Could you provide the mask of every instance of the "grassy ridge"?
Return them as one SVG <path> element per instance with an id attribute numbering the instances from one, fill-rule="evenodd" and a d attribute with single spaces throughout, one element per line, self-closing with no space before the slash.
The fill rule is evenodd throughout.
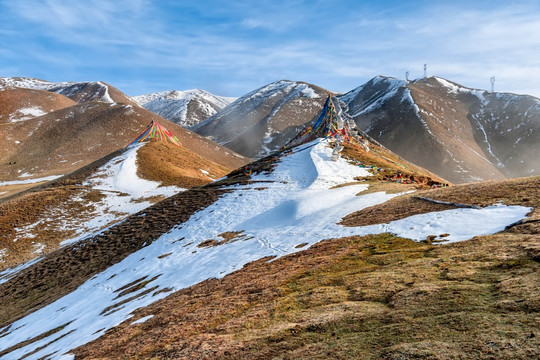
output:
<path id="1" fill-rule="evenodd" d="M 520 225 L 509 232 L 479 237 L 469 241 L 440 246 L 418 243 L 388 234 L 337 239 L 321 242 L 304 251 L 267 263 L 266 259 L 249 264 L 245 268 L 219 280 L 212 279 L 176 293 L 136 313 L 135 318 L 154 314 L 153 318 L 141 325 L 130 326 L 131 319 L 103 337 L 76 350 L 84 358 L 152 358 L 295 359 L 359 358 L 365 359 L 530 359 L 540 356 L 539 320 L 540 290 L 537 285 L 540 271 L 540 248 L 538 244 L 538 224 L 535 228 Z"/>

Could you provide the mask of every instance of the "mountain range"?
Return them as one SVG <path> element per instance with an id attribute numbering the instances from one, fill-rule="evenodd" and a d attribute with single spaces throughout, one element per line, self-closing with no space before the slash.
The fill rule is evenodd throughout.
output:
<path id="1" fill-rule="evenodd" d="M 165 92 L 132 99 L 103 82 L 55 83 L 25 78 L 0 78 L 0 136 L 4 145 L 0 159 L 0 330 L 0 359 L 159 358 L 364 358 L 368 359 L 441 358 L 535 358 L 540 356 L 540 338 L 537 333 L 540 215 L 539 176 L 506 179 L 516 172 L 534 175 L 536 161 L 520 153 L 535 155 L 538 123 L 537 98 L 469 89 L 439 78 L 404 81 L 378 76 L 353 91 L 340 95 L 307 83 L 284 80 L 271 83 L 231 102 L 207 117 L 191 103 L 198 93 Z M 127 146 L 152 122 L 167 128 L 179 141 L 180 147 L 157 138 Z M 189 130 L 144 108 L 151 102 L 194 121 Z"/>
<path id="2" fill-rule="evenodd" d="M 344 94 L 337 94 L 358 126 L 375 140 L 409 161 L 420 165 L 455 183 L 535 175 L 539 170 L 537 153 L 540 100 L 532 96 L 490 92 L 466 87 L 438 77 L 425 78 L 411 81 L 379 76 L 359 87 Z M 105 82 L 54 83 L 28 78 L 1 78 L 0 88 L 14 88 L 43 89 L 62 94 L 81 103 L 94 99 L 109 103 L 138 104 L 159 115 L 250 158 L 264 157 L 279 149 L 297 132 L 316 118 L 328 94 L 334 93 L 311 84 L 286 80 L 274 82 L 236 99 L 216 96 L 202 90 L 166 91 L 130 98 Z M 22 108 L 22 113 L 0 115 L 27 120 L 34 114 L 42 114 L 44 109 L 29 107 Z"/>
<path id="3" fill-rule="evenodd" d="M 0 107 L 2 111 L 0 119 L 0 135 L 2 151 L 0 155 L 0 181 L 7 182 L 20 186 L 37 182 L 41 179 L 48 180 L 74 171 L 119 149 L 124 147 L 146 128 L 151 121 L 156 121 L 175 133 L 182 146 L 213 162 L 232 169 L 244 164 L 247 159 L 153 113 L 141 107 L 122 94 L 117 97 L 108 95 L 105 102 L 101 96 L 90 102 L 91 95 L 95 94 L 93 87 L 76 84 L 65 85 L 65 89 L 79 89 L 76 102 L 56 92 L 61 86 L 47 83 L 52 91 L 29 89 L 33 87 L 43 87 L 42 82 L 34 83 L 27 79 L 22 84 L 20 79 L 15 84 L 28 86 L 29 88 L 13 88 L 13 82 L 2 79 L 1 83 L 10 85 L 0 93 Z M 112 90 L 110 86 L 105 86 L 106 94 L 116 94 L 119 90 Z M 119 100 L 127 99 L 128 103 L 108 101 L 113 97 Z"/>

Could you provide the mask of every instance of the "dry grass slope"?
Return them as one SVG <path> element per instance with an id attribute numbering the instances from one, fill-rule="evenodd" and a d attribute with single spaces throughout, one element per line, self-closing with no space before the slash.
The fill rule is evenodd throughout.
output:
<path id="1" fill-rule="evenodd" d="M 540 222 L 515 226 L 499 234 L 477 237 L 471 240 L 442 246 L 414 242 L 387 234 L 327 240 L 301 252 L 270 262 L 259 260 L 220 280 L 212 279 L 180 291 L 136 313 L 134 318 L 155 315 L 143 324 L 131 325 L 132 319 L 109 331 L 105 336 L 76 350 L 77 358 L 107 359 L 130 358 L 190 359 L 194 358 L 231 359 L 293 359 L 298 358 L 321 359 L 333 358 L 344 359 L 529 359 L 540 357 L 540 290 L 537 285 L 540 278 Z M 423 195 L 438 200 L 484 205 L 499 202 L 535 207 L 530 216 L 537 217 L 540 208 L 539 177 L 466 185 L 426 191 Z M 410 197 L 395 199 L 402 202 L 402 216 L 408 216 L 407 207 Z M 429 211 L 440 210 L 426 202 Z"/>
<path id="2" fill-rule="evenodd" d="M 0 265 L 0 270 L 20 264 L 39 256 L 56 250 L 61 242 L 73 235 L 74 230 L 64 230 L 58 217 L 67 217 L 83 223 L 94 209 L 94 205 L 105 196 L 101 191 L 82 186 L 83 181 L 108 161 L 124 150 L 119 150 L 68 175 L 44 185 L 39 186 L 9 198 L 0 201 L 0 248 L 6 249 L 7 253 Z M 173 185 L 183 188 L 190 188 L 207 184 L 216 179 L 222 177 L 232 170 L 203 158 L 190 150 L 160 141 L 146 143 L 138 152 L 137 158 L 139 174 L 142 178 L 160 182 L 164 185 Z M 26 228 L 38 222 L 24 237 L 17 236 L 16 228 Z M 149 200 L 157 202 L 161 198 Z M 208 175 L 201 171 L 206 171 Z"/>
<path id="3" fill-rule="evenodd" d="M 0 90 L 0 124 L 10 123 L 10 116 L 13 116 L 14 119 L 18 119 L 26 117 L 30 118 L 31 116 L 20 112 L 21 109 L 36 108 L 46 113 L 47 113 L 65 108 L 76 104 L 74 101 L 62 95 L 41 90 L 23 89 L 14 89 L 10 90 Z"/>
<path id="4" fill-rule="evenodd" d="M 234 169 L 225 167 L 203 158 L 197 154 L 183 147 L 178 147 L 162 141 L 152 141 L 139 150 L 137 159 L 138 165 L 138 175 L 145 179 L 157 181 L 166 186 L 173 185 L 186 188 L 190 188 L 196 186 L 201 186 L 224 176 Z"/>
<path id="5" fill-rule="evenodd" d="M 132 318 L 99 339 L 76 350 L 77 358 L 107 359 L 128 358 L 189 359 L 195 358 L 230 359 L 328 359 L 529 359 L 540 357 L 540 317 L 540 291 L 537 286 L 540 272 L 539 224 L 528 226 L 518 226 L 507 232 L 443 246 L 423 244 L 385 234 L 374 236 L 344 238 L 325 241 L 306 250 L 269 263 L 263 258 L 220 280 L 212 279 L 176 293 L 136 313 L 135 318 L 152 315 L 145 323 L 131 326 Z M 434 190 L 433 194 L 441 193 L 445 190 Z"/>

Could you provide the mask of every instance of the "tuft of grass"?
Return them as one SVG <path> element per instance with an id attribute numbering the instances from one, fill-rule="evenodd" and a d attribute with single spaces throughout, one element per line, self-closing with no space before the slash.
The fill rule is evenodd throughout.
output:
<path id="1" fill-rule="evenodd" d="M 91 202 L 99 202 L 105 198 L 107 196 L 98 190 L 92 190 L 87 192 L 83 195 L 83 199 L 84 199 Z"/>
<path id="2" fill-rule="evenodd" d="M 208 239 L 203 241 L 196 246 L 200 248 L 207 247 L 213 247 L 225 244 L 232 241 L 242 240 L 248 240 L 245 235 L 243 230 L 239 231 L 235 231 L 225 232 L 218 235 L 223 240 Z"/>

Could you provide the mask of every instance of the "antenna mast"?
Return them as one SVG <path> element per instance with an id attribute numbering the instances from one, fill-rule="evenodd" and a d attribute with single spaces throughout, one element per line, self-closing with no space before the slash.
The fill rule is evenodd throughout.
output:
<path id="1" fill-rule="evenodd" d="M 409 71 L 406 71 L 405 74 L 405 78 L 408 82 L 409 80 Z"/>
<path id="2" fill-rule="evenodd" d="M 424 78 L 427 78 L 427 64 L 424 64 Z"/>
<path id="3" fill-rule="evenodd" d="M 494 92 L 494 88 L 495 78 L 493 75 L 490 79 L 491 85 L 491 92 Z"/>

